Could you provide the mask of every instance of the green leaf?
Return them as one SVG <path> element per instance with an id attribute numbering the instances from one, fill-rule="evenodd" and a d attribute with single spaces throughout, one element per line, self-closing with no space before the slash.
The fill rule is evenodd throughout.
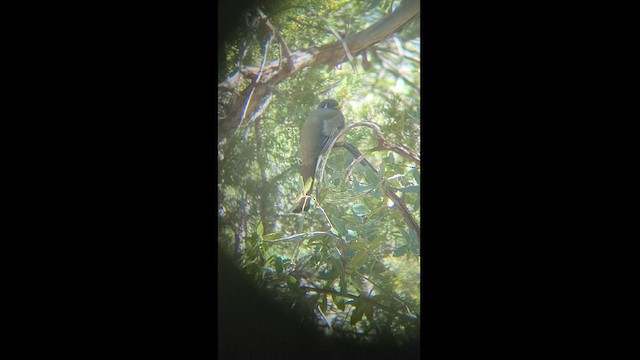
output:
<path id="1" fill-rule="evenodd" d="M 374 186 L 378 184 L 378 175 L 371 170 L 369 169 L 368 168 L 366 172 L 365 170 L 365 178 L 369 184 Z"/>
<path id="2" fill-rule="evenodd" d="M 264 233 L 264 227 L 262 221 L 259 221 L 257 227 L 256 231 L 261 239 Z"/>
<path id="3" fill-rule="evenodd" d="M 407 231 L 403 229 L 399 229 L 399 230 L 403 236 L 407 241 L 408 243 L 411 239 L 411 235 Z"/>
<path id="4" fill-rule="evenodd" d="M 401 192 L 408 193 L 419 193 L 420 191 L 420 187 L 419 185 L 417 186 L 410 186 L 400 189 Z"/>
<path id="5" fill-rule="evenodd" d="M 304 187 L 304 193 L 307 194 L 310 190 L 312 186 L 313 182 L 313 177 L 311 177 L 305 182 Z"/>
<path id="6" fill-rule="evenodd" d="M 345 310 L 345 302 L 344 298 L 337 296 L 333 295 L 334 303 L 339 310 L 343 311 Z"/>
<path id="7" fill-rule="evenodd" d="M 347 239 L 354 239 L 354 241 L 356 241 L 360 239 L 357 231 L 353 230 L 348 230 L 346 236 L 347 234 Z"/>
<path id="8" fill-rule="evenodd" d="M 342 219 L 335 217 L 337 218 L 332 219 L 334 227 L 338 230 L 338 234 L 334 234 L 334 235 L 345 234 L 347 233 L 346 225 L 344 221 Z"/>
<path id="9" fill-rule="evenodd" d="M 360 215 L 366 214 L 368 211 L 368 210 L 365 205 L 361 204 L 355 204 L 357 205 L 353 205 L 352 210 L 353 208 L 354 213 Z"/>
<path id="10" fill-rule="evenodd" d="M 361 241 L 353 241 L 347 245 L 347 248 L 353 250 L 367 250 L 369 245 L 365 242 Z"/>
<path id="11" fill-rule="evenodd" d="M 372 218 L 376 215 L 381 214 L 381 215 L 385 213 L 388 208 L 389 207 L 385 204 L 387 203 L 384 203 L 380 205 L 374 208 L 374 209 L 369 215 L 370 218 Z"/>
<path id="12" fill-rule="evenodd" d="M 412 171 L 411 169 L 411 173 L 418 184 L 420 184 L 420 174 L 415 167 Z"/>
<path id="13" fill-rule="evenodd" d="M 405 254 L 406 253 L 408 249 L 407 245 L 402 245 L 394 250 L 393 255 L 395 257 L 401 256 Z"/>
<path id="14" fill-rule="evenodd" d="M 375 186 L 373 185 L 363 185 L 365 186 L 355 185 L 353 191 L 356 193 L 363 193 L 371 190 L 375 188 Z"/>
<path id="15" fill-rule="evenodd" d="M 391 165 L 395 164 L 395 159 L 393 155 L 393 153 L 389 153 L 387 157 L 385 157 L 385 161 L 387 165 Z"/>
<path id="16" fill-rule="evenodd" d="M 339 276 L 340 272 L 334 267 L 332 267 L 332 270 L 328 272 L 324 272 L 324 271 L 318 273 L 318 279 L 323 280 L 327 280 L 325 281 L 331 282 L 336 278 Z"/>
<path id="17" fill-rule="evenodd" d="M 348 290 L 347 288 L 348 286 L 346 276 L 343 274 L 341 274 L 340 277 L 340 293 L 343 294 L 347 294 Z"/>
<path id="18" fill-rule="evenodd" d="M 274 268 L 277 274 L 280 275 L 283 271 L 282 259 L 278 256 L 273 256 L 272 258 L 273 260 Z"/>
<path id="19" fill-rule="evenodd" d="M 367 207 L 367 211 L 369 211 L 369 209 L 375 208 L 380 204 L 381 200 L 382 199 L 376 199 L 372 197 L 368 197 L 368 196 L 362 198 L 363 204 Z"/>
<path id="20" fill-rule="evenodd" d="M 387 240 L 386 236 L 380 235 L 373 240 L 370 245 L 369 244 L 370 249 L 375 250 L 381 244 Z"/>
<path id="21" fill-rule="evenodd" d="M 344 272 L 344 267 L 341 259 L 337 258 L 332 258 L 329 262 L 333 265 L 336 270 L 341 274 Z"/>
<path id="22" fill-rule="evenodd" d="M 366 251 L 360 251 L 356 253 L 351 262 L 351 266 L 353 270 L 356 270 L 360 268 L 364 262 L 368 259 L 369 255 Z"/>
<path id="23" fill-rule="evenodd" d="M 372 304 L 370 303 L 364 303 L 362 307 L 362 310 L 364 314 L 367 318 L 368 320 L 373 321 L 374 319 L 373 315 L 374 313 L 374 308 Z"/>
<path id="24" fill-rule="evenodd" d="M 381 197 L 381 193 L 379 188 L 376 188 L 374 192 L 372 193 L 372 197 L 376 198 L 380 198 Z"/>

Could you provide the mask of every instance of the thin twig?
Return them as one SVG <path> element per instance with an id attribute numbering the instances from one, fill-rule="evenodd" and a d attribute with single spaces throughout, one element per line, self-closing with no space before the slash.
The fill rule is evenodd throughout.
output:
<path id="1" fill-rule="evenodd" d="M 404 56 L 404 52 L 402 44 L 400 39 L 398 35 L 396 34 L 395 33 L 392 37 L 396 46 L 396 48 L 398 52 L 397 54 L 401 57 L 401 60 Z"/>
<path id="2" fill-rule="evenodd" d="M 287 18 L 292 21 L 299 24 L 300 25 L 307 28 L 314 28 L 321 31 L 325 31 L 325 29 L 319 26 L 309 23 L 299 20 L 291 16 L 288 16 Z M 306 9 L 308 10 L 309 9 L 305 7 L 305 9 Z"/>
<path id="3" fill-rule="evenodd" d="M 346 170 L 344 178 L 346 180 L 350 178 L 354 168 L 364 160 L 366 160 L 365 156 L 377 150 L 378 150 L 377 147 L 367 151 L 356 158 L 354 156 L 354 159 L 351 164 L 350 164 Z M 377 172 L 374 167 L 373 169 L 375 173 L 376 172 L 377 174 Z"/>
<path id="4" fill-rule="evenodd" d="M 325 323 L 328 327 L 329 328 L 329 332 L 331 333 L 333 332 L 333 328 L 328 320 L 325 316 L 321 309 L 320 310 L 320 306 L 318 304 L 317 309 L 319 312 L 321 317 Z"/>
<path id="5" fill-rule="evenodd" d="M 308 232 L 304 233 L 296 234 L 283 238 L 276 239 L 272 240 L 263 240 L 263 242 L 278 242 L 291 241 L 296 240 L 302 238 L 311 238 L 320 236 L 324 235 L 328 235 L 332 237 L 337 238 L 337 236 L 329 232 L 325 231 L 315 231 L 311 232 Z"/>
<path id="6" fill-rule="evenodd" d="M 336 140 L 349 130 L 353 128 L 362 126 L 371 128 L 373 131 L 378 141 L 378 145 L 374 150 L 390 150 L 397 153 L 402 156 L 420 165 L 420 156 L 414 151 L 405 147 L 396 145 L 392 143 L 385 139 L 378 125 L 374 123 L 370 122 L 360 122 L 356 123 L 353 123 L 347 126 L 337 135 Z"/>
<path id="7" fill-rule="evenodd" d="M 315 203 L 316 207 L 317 208 L 318 208 L 325 218 L 329 226 L 329 229 L 333 229 L 334 228 L 326 213 L 322 207 L 321 207 L 316 199 Z"/>
<path id="8" fill-rule="evenodd" d="M 347 57 L 350 63 L 351 62 L 352 63 L 354 59 L 349 49 L 347 44 L 343 38 L 333 29 L 326 19 L 322 18 L 322 20 L 327 28 L 328 28 L 333 35 L 342 45 Z"/>
<path id="9" fill-rule="evenodd" d="M 272 34 L 267 40 L 265 44 L 265 48 L 262 62 L 258 71 L 257 76 L 253 84 L 258 84 L 262 76 L 262 71 L 266 63 L 266 60 L 273 36 Z M 246 123 L 245 120 L 246 113 L 251 101 L 255 88 L 256 87 L 252 87 L 245 103 L 243 111 L 240 120 L 240 124 L 238 129 L 242 127 Z"/>
<path id="10" fill-rule="evenodd" d="M 408 50 L 404 49 L 403 52 L 403 58 L 406 59 L 410 60 L 419 64 L 421 63 L 421 59 L 417 57 L 410 54 Z M 396 56 L 398 55 L 398 54 L 389 49 L 388 49 L 381 47 L 376 47 L 375 50 L 377 52 L 383 52 L 392 54 Z M 379 53 L 378 56 L 380 56 Z"/>
<path id="11" fill-rule="evenodd" d="M 291 57 L 291 53 L 287 44 L 276 27 L 275 27 L 263 12 L 258 8 L 257 12 L 271 32 L 276 38 L 280 45 L 281 53 L 284 53 L 284 62 L 282 59 L 282 54 L 279 59 L 280 61 L 278 68 L 279 68 L 284 64 L 286 72 L 290 72 L 293 68 L 293 66 Z"/>
<path id="12" fill-rule="evenodd" d="M 405 75 L 395 66 L 392 63 L 381 56 L 378 57 L 381 61 L 381 66 L 390 73 L 397 77 L 401 78 L 404 82 L 411 86 L 412 88 L 418 92 L 420 92 L 420 88 L 416 85 L 415 86 L 414 82 Z"/>

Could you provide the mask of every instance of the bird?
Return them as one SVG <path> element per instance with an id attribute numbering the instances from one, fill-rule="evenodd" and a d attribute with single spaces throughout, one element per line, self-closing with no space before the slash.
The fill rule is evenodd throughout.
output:
<path id="1" fill-rule="evenodd" d="M 344 127 L 344 117 L 341 111 L 341 107 L 335 99 L 326 99 L 321 102 L 316 110 L 307 117 L 301 129 L 300 142 L 300 150 L 301 166 L 300 173 L 303 179 L 303 184 L 307 185 L 310 178 L 311 180 L 311 186 L 307 189 L 306 196 L 302 196 L 292 212 L 297 213 L 301 213 L 308 210 L 310 206 L 310 197 L 313 186 L 317 163 L 319 156 L 326 152 L 330 144 L 338 134 Z"/>

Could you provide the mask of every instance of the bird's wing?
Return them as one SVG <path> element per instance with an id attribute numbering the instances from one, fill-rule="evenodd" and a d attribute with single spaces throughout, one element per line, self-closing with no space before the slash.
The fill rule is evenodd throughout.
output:
<path id="1" fill-rule="evenodd" d="M 335 116 L 328 118 L 323 121 L 321 130 L 322 138 L 320 141 L 319 151 L 318 155 L 322 154 L 326 152 L 331 142 L 344 126 L 344 119 L 342 114 L 338 111 Z"/>

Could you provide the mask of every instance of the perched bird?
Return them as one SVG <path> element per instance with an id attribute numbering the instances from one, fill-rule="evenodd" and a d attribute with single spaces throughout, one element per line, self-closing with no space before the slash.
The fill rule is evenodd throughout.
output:
<path id="1" fill-rule="evenodd" d="M 300 140 L 301 174 L 305 185 L 311 178 L 311 186 L 305 195 L 299 201 L 293 212 L 300 213 L 309 209 L 310 205 L 310 197 L 313 185 L 317 162 L 320 155 L 327 151 L 330 144 L 337 135 L 344 127 L 344 117 L 336 100 L 332 99 L 327 99 L 322 101 L 316 110 L 310 114 L 302 126 Z"/>

